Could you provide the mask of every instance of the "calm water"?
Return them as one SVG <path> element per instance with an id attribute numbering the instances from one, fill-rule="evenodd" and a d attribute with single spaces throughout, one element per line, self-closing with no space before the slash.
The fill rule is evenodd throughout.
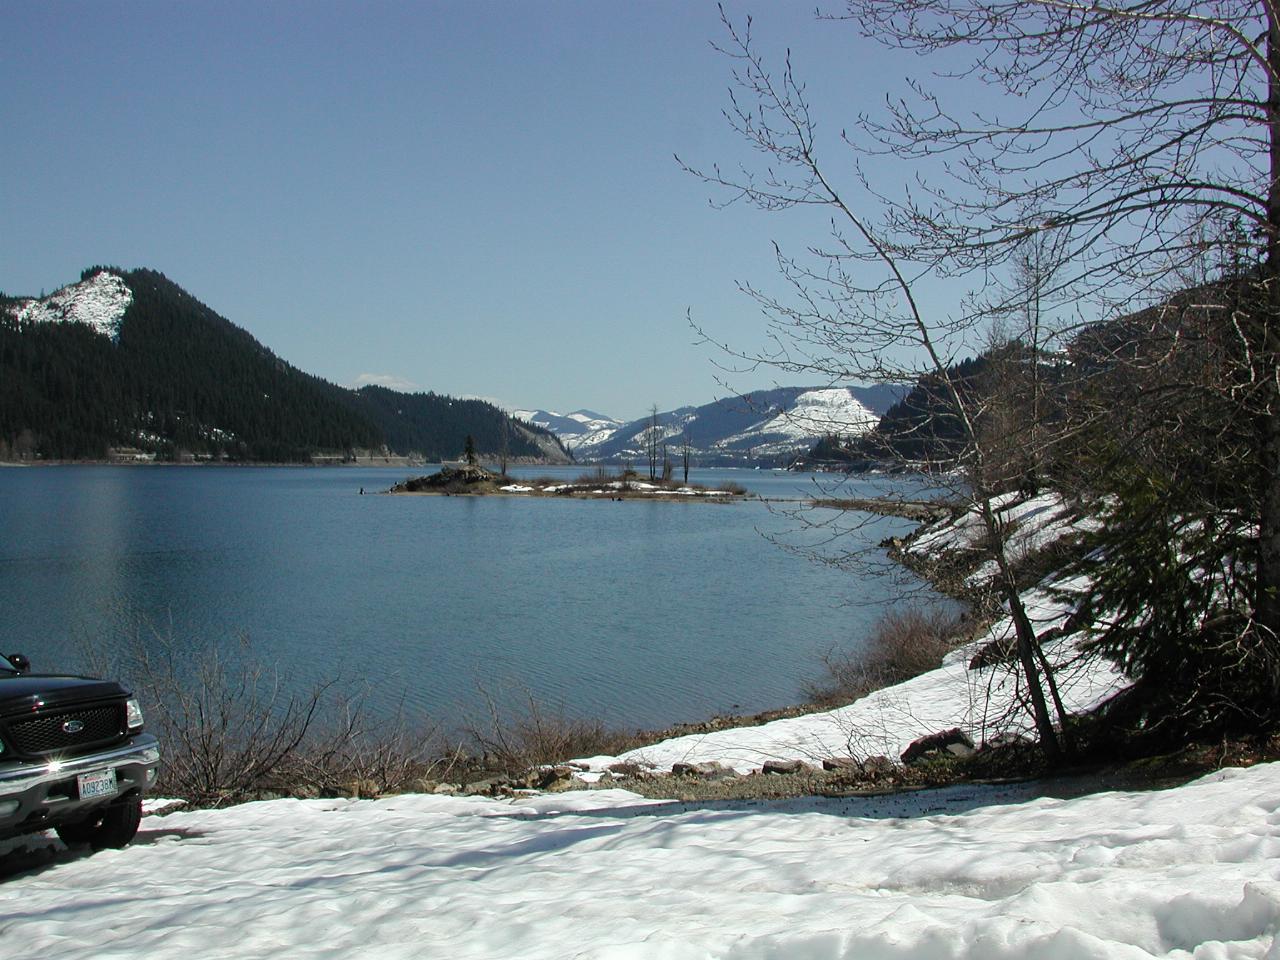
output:
<path id="1" fill-rule="evenodd" d="M 545 702 L 619 726 L 659 726 L 728 710 L 751 711 L 791 704 L 824 650 L 853 644 L 878 612 L 871 603 L 891 595 L 887 578 L 852 574 L 793 555 L 768 539 L 816 542 L 823 532 L 797 533 L 797 523 L 759 503 L 727 504 L 359 496 L 357 490 L 382 491 L 411 471 L 392 469 L 85 467 L 0 468 L 0 649 L 28 653 L 38 670 L 82 667 L 84 644 L 109 647 L 159 629 L 180 646 L 196 642 L 234 643 L 244 636 L 299 685 L 330 676 L 371 681 L 379 710 L 400 702 L 449 726 L 479 708 L 479 686 L 508 697 L 525 690 Z M 809 476 L 724 470 L 696 472 L 694 480 L 733 479 L 766 497 L 801 496 L 813 490 Z M 877 521 L 871 541 L 911 528 L 902 521 Z M 524 474 L 577 476 L 579 468 L 533 468 Z"/>

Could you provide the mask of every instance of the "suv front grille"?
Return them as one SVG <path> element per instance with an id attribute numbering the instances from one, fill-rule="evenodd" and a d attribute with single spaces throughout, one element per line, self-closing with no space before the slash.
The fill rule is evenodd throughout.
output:
<path id="1" fill-rule="evenodd" d="M 125 708 L 123 702 L 72 709 L 9 722 L 10 739 L 18 752 L 26 755 L 70 754 L 117 739 L 126 733 Z M 76 732 L 68 732 L 68 725 Z M 80 729 L 74 729 L 78 722 Z"/>

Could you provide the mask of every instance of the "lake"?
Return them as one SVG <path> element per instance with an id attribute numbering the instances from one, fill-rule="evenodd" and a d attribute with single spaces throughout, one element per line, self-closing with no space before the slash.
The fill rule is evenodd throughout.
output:
<path id="1" fill-rule="evenodd" d="M 809 529 L 785 512 L 791 505 L 358 495 L 383 490 L 416 471 L 394 468 L 40 466 L 0 470 L 0 649 L 30 655 L 36 671 L 84 668 L 88 648 L 110 649 L 163 636 L 179 651 L 212 643 L 237 651 L 242 640 L 299 688 L 327 678 L 369 683 L 371 705 L 381 712 L 402 706 L 451 728 L 483 708 L 483 690 L 501 701 L 534 697 L 546 705 L 618 727 L 660 727 L 725 712 L 751 712 L 793 704 L 827 650 L 852 649 L 895 593 L 899 569 L 850 572 L 794 552 L 808 544 L 833 557 L 826 528 Z M 690 478 L 708 485 L 732 479 L 765 498 L 805 497 L 829 478 L 746 470 L 702 470 Z M 880 517 L 841 541 L 871 543 L 912 529 L 908 521 Z M 867 495 L 906 481 L 871 478 L 848 482 L 841 496 Z M 583 468 L 531 467 L 512 474 L 574 478 Z M 834 511 L 812 511 L 808 520 L 835 518 Z"/>

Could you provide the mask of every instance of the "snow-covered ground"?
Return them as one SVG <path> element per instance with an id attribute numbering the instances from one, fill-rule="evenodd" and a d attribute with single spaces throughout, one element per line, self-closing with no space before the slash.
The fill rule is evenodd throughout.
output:
<path id="1" fill-rule="evenodd" d="M 1030 787 L 958 788 L 875 798 L 691 805 L 647 800 L 622 791 L 558 794 L 503 801 L 418 795 L 376 800 L 275 801 L 147 818 L 133 847 L 61 860 L 0 883 L 0 956 L 92 960 L 298 957 L 355 958 L 636 958 L 981 960 L 1179 957 L 1274 959 L 1280 951 L 1280 764 L 1219 772 L 1175 791 L 1110 793 L 1070 800 L 1032 799 Z"/>
<path id="2" fill-rule="evenodd" d="M 733 958 L 737 960 L 1063 960 L 1173 958 L 1280 960 L 1280 763 L 1217 772 L 1176 790 L 1103 794 L 1065 800 L 1043 797 L 1036 785 L 972 786 L 861 798 L 679 803 L 608 789 L 499 799 L 412 795 L 375 800 L 283 800 L 147 817 L 133 846 L 90 856 L 64 850 L 0 883 L 0 958 L 259 958 L 263 957 L 400 958 Z M 968 670 L 969 647 L 931 673 L 828 713 L 668 741 L 630 756 L 665 767 L 678 760 L 716 760 L 747 771 L 766 759 L 897 753 L 919 734 L 965 725 L 977 740 L 1025 722 L 1008 714 L 1010 674 L 1000 669 Z M 1065 697 L 1077 708 L 1098 702 L 1124 683 L 1112 670 L 1094 662 L 1066 675 Z M 1043 624 L 1061 621 L 1065 611 L 1045 587 L 1027 594 L 1028 609 Z M 1058 509 L 1020 508 L 1028 536 L 1066 522 Z M 964 519 L 933 530 L 935 548 L 964 542 Z M 1061 660 L 1074 655 L 1069 637 L 1050 652 Z M 613 758 L 594 758 L 597 771 Z"/>

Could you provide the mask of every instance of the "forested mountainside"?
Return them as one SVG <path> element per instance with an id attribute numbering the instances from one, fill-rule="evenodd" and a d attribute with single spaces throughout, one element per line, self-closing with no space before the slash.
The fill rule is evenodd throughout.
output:
<path id="1" fill-rule="evenodd" d="M 93 267 L 83 273 L 80 282 L 38 300 L 0 296 L 0 459 L 99 459 L 122 447 L 164 460 L 193 458 L 257 462 L 306 462 L 318 457 L 351 457 L 358 451 L 373 451 L 435 459 L 460 457 L 469 434 L 480 451 L 546 459 L 568 459 L 551 434 L 513 421 L 493 405 L 425 393 L 401 394 L 375 386 L 353 391 L 298 370 L 157 271 Z"/>

